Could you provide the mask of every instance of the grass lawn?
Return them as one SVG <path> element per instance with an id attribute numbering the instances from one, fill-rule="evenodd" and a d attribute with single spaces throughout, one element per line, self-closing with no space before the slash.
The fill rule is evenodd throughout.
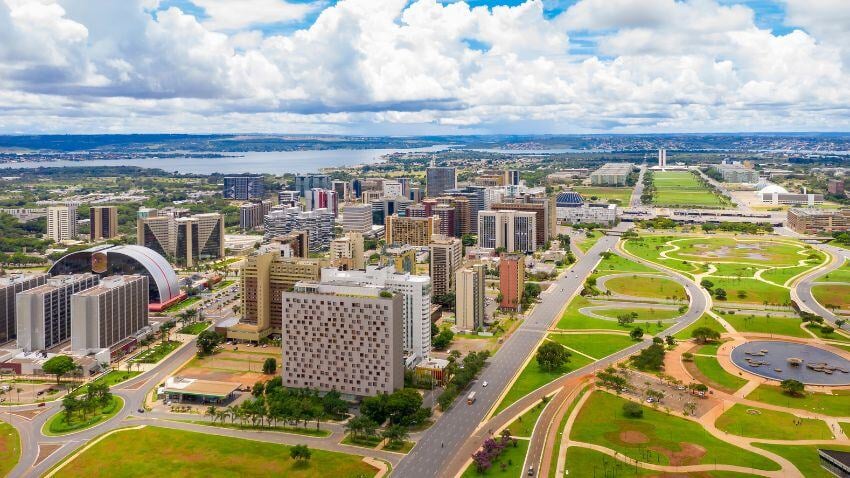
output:
<path id="1" fill-rule="evenodd" d="M 841 267 L 830 273 L 820 277 L 815 282 L 842 282 L 850 284 L 850 262 L 847 262 Z"/>
<path id="2" fill-rule="evenodd" d="M 633 261 L 629 259 L 613 253 L 609 253 L 607 257 L 603 257 L 595 270 L 595 275 L 600 276 L 614 273 L 627 272 L 650 273 L 657 273 L 658 271 L 642 264 Z"/>
<path id="3" fill-rule="evenodd" d="M 685 362 L 686 367 L 695 366 L 699 373 L 695 377 L 700 381 L 711 387 L 731 393 L 739 389 L 748 382 L 747 380 L 731 374 L 722 368 L 717 359 L 714 357 L 695 356 L 691 364 Z"/>
<path id="4" fill-rule="evenodd" d="M 794 337 L 809 338 L 810 336 L 804 331 L 800 327 L 801 322 L 799 318 L 791 317 L 771 316 L 771 317 L 748 314 L 737 313 L 735 314 L 726 314 L 722 316 L 730 325 L 738 331 L 743 333 L 748 332 L 755 333 L 774 334 Z"/>
<path id="5" fill-rule="evenodd" d="M 0 476 L 9 476 L 9 472 L 16 466 L 20 458 L 21 445 L 19 435 L 16 429 L 11 425 L 5 422 L 0 421 Z"/>
<path id="6" fill-rule="evenodd" d="M 626 348 L 636 343 L 628 335 L 608 334 L 559 334 L 556 333 L 547 335 L 547 339 L 551 340 L 595 358 L 600 359 Z M 578 356 L 574 352 L 573 357 Z"/>
<path id="7" fill-rule="evenodd" d="M 366 448 L 374 448 L 378 446 L 383 439 L 379 436 L 365 437 L 355 437 L 348 433 L 340 443 L 355 446 Z"/>
<path id="8" fill-rule="evenodd" d="M 546 404 L 540 401 L 531 409 L 513 421 L 507 428 L 513 437 L 531 437 L 536 423 Z"/>
<path id="9" fill-rule="evenodd" d="M 559 329 L 569 330 L 580 329 L 599 329 L 622 330 L 627 331 L 631 329 L 620 327 L 616 321 L 611 321 L 585 316 L 579 312 L 580 309 L 594 304 L 584 297 L 577 295 L 570 303 L 556 326 Z"/>
<path id="10" fill-rule="evenodd" d="M 214 291 L 220 290 L 230 286 L 234 284 L 236 280 L 224 280 L 214 285 L 212 289 Z"/>
<path id="11" fill-rule="evenodd" d="M 747 264 L 725 263 L 712 262 L 716 270 L 712 275 L 719 276 L 742 277 L 748 277 L 752 278 L 757 270 L 764 268 Z"/>
<path id="12" fill-rule="evenodd" d="M 71 421 L 66 422 L 64 412 L 58 413 L 49 419 L 42 428 L 42 431 L 45 435 L 52 436 L 62 435 L 93 427 L 115 416 L 124 407 L 124 401 L 119 397 L 113 395 L 112 402 L 107 405 L 96 410 L 94 414 L 85 419 L 76 414 Z"/>
<path id="13" fill-rule="evenodd" d="M 660 236 L 646 235 L 636 239 L 630 239 L 625 241 L 623 245 L 626 251 L 638 257 L 667 267 L 682 272 L 690 274 L 701 272 L 705 270 L 704 266 L 682 259 L 671 259 L 663 258 L 659 255 L 662 251 L 671 249 L 667 242 L 677 238 L 670 236 Z"/>
<path id="14" fill-rule="evenodd" d="M 142 352 L 132 359 L 133 362 L 150 363 L 157 363 L 170 353 L 181 345 L 181 342 L 175 341 L 170 341 L 162 343 L 162 342 Z"/>
<path id="15" fill-rule="evenodd" d="M 679 249 L 668 253 L 670 257 L 685 260 L 713 263 L 722 271 L 731 269 L 733 274 L 716 274 L 720 275 L 734 275 L 735 268 L 743 268 L 743 262 L 761 268 L 781 266 L 797 266 L 800 259 L 806 259 L 808 255 L 797 254 L 806 250 L 802 244 L 795 242 L 763 239 L 755 240 L 738 239 L 731 237 L 703 236 L 683 239 L 673 242 Z"/>
<path id="16" fill-rule="evenodd" d="M 788 280 L 813 268 L 817 263 L 811 264 L 813 265 L 787 268 L 780 268 L 768 270 L 762 273 L 761 276 L 764 279 L 779 285 L 784 285 Z"/>
<path id="17" fill-rule="evenodd" d="M 697 320 L 687 327 L 675 334 L 674 337 L 680 340 L 686 340 L 691 339 L 691 335 L 692 331 L 700 327 L 708 327 L 718 332 L 724 333 L 726 329 L 711 316 L 705 313 L 701 318 Z"/>
<path id="18" fill-rule="evenodd" d="M 529 442 L 526 440 L 518 440 L 516 447 L 510 445 L 505 448 L 500 456 L 494 460 L 492 468 L 483 473 L 478 472 L 473 462 L 460 477 L 465 478 L 484 476 L 497 477 L 506 477 L 515 478 L 524 474 L 522 469 L 527 452 Z M 502 469 L 502 463 L 506 465 Z"/>
<path id="19" fill-rule="evenodd" d="M 105 383 L 110 387 L 136 376 L 142 372 L 136 371 L 129 372 L 127 371 L 113 370 L 103 375 L 102 375 L 90 383 L 96 384 Z M 87 389 L 88 383 L 70 394 L 74 396 L 85 394 Z"/>
<path id="20" fill-rule="evenodd" d="M 577 243 L 577 247 L 584 252 L 586 252 L 595 245 L 598 240 L 603 236 L 602 232 L 594 230 L 595 231 L 591 231 L 591 237 L 583 237 L 580 242 Z"/>
<path id="21" fill-rule="evenodd" d="M 698 423 L 671 415 L 643 406 L 643 418 L 637 419 L 626 418 L 621 408 L 628 401 L 607 392 L 595 391 L 580 411 L 571 431 L 570 439 L 605 446 L 634 459 L 666 465 L 682 465 L 716 463 L 745 466 L 766 470 L 779 470 L 777 464 L 765 458 L 732 445 L 712 436 Z"/>
<path id="22" fill-rule="evenodd" d="M 850 415 L 850 390 L 834 390 L 832 395 L 817 393 L 807 392 L 805 397 L 792 397 L 782 393 L 778 386 L 761 385 L 749 394 L 746 398 L 770 404 L 792 408 L 802 409 L 830 416 L 844 417 Z"/>
<path id="23" fill-rule="evenodd" d="M 731 434 L 747 437 L 766 439 L 787 440 L 797 440 L 818 439 L 825 440 L 832 439 L 833 435 L 825 422 L 821 420 L 811 419 L 801 419 L 789 413 L 764 409 L 755 409 L 744 405 L 736 404 L 721 415 L 715 423 L 717 428 Z M 757 410 L 759 414 L 750 414 L 747 410 Z M 794 421 L 799 421 L 799 426 Z"/>
<path id="24" fill-rule="evenodd" d="M 197 335 L 208 328 L 212 323 L 204 321 L 202 322 L 198 322 L 191 324 L 185 326 L 178 330 L 178 333 L 183 334 L 193 335 Z"/>
<path id="25" fill-rule="evenodd" d="M 598 451 L 573 446 L 568 448 L 566 456 L 565 467 L 565 472 L 569 472 L 569 476 L 594 476 L 603 477 L 607 476 L 624 477 L 649 477 L 658 476 L 658 472 L 654 471 L 635 467 Z"/>
<path id="26" fill-rule="evenodd" d="M 711 276 L 706 278 L 714 283 L 714 289 L 721 288 L 725 290 L 727 294 L 727 299 L 723 301 L 715 299 L 717 304 L 730 303 L 738 303 L 762 305 L 766 302 L 773 305 L 786 305 L 790 304 L 790 294 L 789 289 L 754 279 L 741 278 L 741 279 L 734 278 L 730 279 Z"/>
<path id="27" fill-rule="evenodd" d="M 297 463 L 289 457 L 289 446 L 243 439 L 148 426 L 141 429 L 127 429 L 109 436 L 94 445 L 56 473 L 56 477 L 147 477 L 163 475 L 189 477 L 253 477 L 280 476 L 305 478 L 319 476 L 333 476 L 337 478 L 355 478 L 375 475 L 377 470 L 363 462 L 359 456 L 312 449 L 312 458 L 304 463 Z"/>
<path id="28" fill-rule="evenodd" d="M 392 451 L 397 453 L 401 453 L 406 454 L 410 452 L 417 442 L 410 441 L 406 441 L 396 444 L 388 444 L 383 447 L 383 450 Z"/>
<path id="29" fill-rule="evenodd" d="M 728 203 L 717 194 L 701 184 L 695 175 L 690 172 L 672 171 L 664 172 L 654 172 L 653 177 L 653 183 L 656 189 L 652 202 L 657 206 L 666 207 L 682 206 L 701 207 L 712 207 L 723 208 Z"/>
<path id="30" fill-rule="evenodd" d="M 617 201 L 624 206 L 628 206 L 633 189 L 633 187 L 586 187 L 578 186 L 573 188 L 577 192 L 587 200 L 594 201 L 593 197 L 595 197 L 599 200 L 609 202 L 612 200 Z"/>
<path id="31" fill-rule="evenodd" d="M 659 277 L 627 276 L 621 276 L 609 279 L 604 282 L 604 286 L 613 293 L 617 293 L 625 295 L 656 299 L 686 299 L 687 295 L 683 286 L 672 280 Z"/>
<path id="32" fill-rule="evenodd" d="M 722 342 L 717 342 L 713 343 L 708 343 L 699 347 L 695 353 L 699 354 L 710 355 L 716 355 L 720 346 L 722 345 Z"/>
<path id="33" fill-rule="evenodd" d="M 271 431 L 318 437 L 326 437 L 331 435 L 330 430 L 320 429 L 316 429 L 314 425 L 306 427 L 278 426 L 256 426 L 247 424 L 243 425 L 238 423 L 225 423 L 219 422 L 213 423 L 209 421 L 197 420 L 174 420 L 201 425 L 242 430 Z"/>
<path id="34" fill-rule="evenodd" d="M 178 303 L 173 305 L 165 311 L 171 313 L 174 312 L 178 312 L 202 300 L 202 296 L 194 296 L 186 299 Z"/>
<path id="35" fill-rule="evenodd" d="M 808 478 L 835 478 L 835 476 L 820 466 L 820 461 L 817 450 L 819 446 L 807 445 L 785 445 L 763 444 L 754 443 L 754 446 L 773 452 L 789 460 Z M 850 452 L 850 447 L 846 446 L 829 445 L 828 448 L 834 450 Z"/>
<path id="36" fill-rule="evenodd" d="M 838 333 L 834 332 L 827 334 L 823 333 L 822 329 L 820 324 L 810 324 L 812 323 L 806 325 L 806 328 L 816 335 L 819 338 L 837 341 L 846 342 L 850 342 L 850 339 L 848 339 L 844 336 Z"/>
<path id="37" fill-rule="evenodd" d="M 831 284 L 829 285 L 815 285 L 812 289 L 812 293 L 817 301 L 825 307 L 830 308 L 836 306 L 843 309 L 850 308 L 850 284 Z"/>
<path id="38" fill-rule="evenodd" d="M 649 321 L 654 322 L 658 320 L 671 320 L 681 315 L 677 309 L 657 308 L 641 308 L 636 307 L 632 308 L 621 308 L 599 309 L 594 309 L 593 312 L 597 314 L 616 319 L 619 315 L 628 314 L 632 312 L 637 313 L 637 321 Z"/>
<path id="39" fill-rule="evenodd" d="M 575 370 L 591 363 L 591 360 L 583 356 L 574 353 L 570 358 L 570 362 L 561 370 L 550 372 L 542 370 L 536 361 L 533 357 L 521 372 L 495 411 L 494 415 L 498 413 L 529 393 L 571 371 Z"/>

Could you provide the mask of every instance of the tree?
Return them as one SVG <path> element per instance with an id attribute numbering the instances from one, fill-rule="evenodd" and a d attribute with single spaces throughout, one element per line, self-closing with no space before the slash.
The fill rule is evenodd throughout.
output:
<path id="1" fill-rule="evenodd" d="M 845 319 L 839 319 L 835 321 L 835 325 L 840 329 L 842 328 L 845 323 L 847 323 L 847 320 Z"/>
<path id="2" fill-rule="evenodd" d="M 795 397 L 803 397 L 805 389 L 804 384 L 796 380 L 790 379 L 786 379 L 781 382 L 780 385 L 781 390 L 786 394 Z"/>
<path id="3" fill-rule="evenodd" d="M 322 398 L 322 404 L 324 412 L 328 415 L 339 418 L 345 415 L 348 410 L 348 403 L 344 400 L 341 399 L 341 395 L 338 391 L 334 390 L 326 393 Z"/>
<path id="4" fill-rule="evenodd" d="M 564 365 L 569 362 L 571 354 L 564 346 L 556 342 L 547 341 L 539 347 L 537 351 L 536 358 L 538 365 L 546 371 L 551 372 L 559 369 Z"/>
<path id="5" fill-rule="evenodd" d="M 716 299 L 721 300 L 726 300 L 727 296 L 727 292 L 722 288 L 718 288 L 714 290 L 714 295 Z"/>
<path id="6" fill-rule="evenodd" d="M 676 345 L 676 341 L 674 337 L 669 335 L 665 336 L 665 341 L 668 346 L 672 346 L 671 347 Z"/>
<path id="7" fill-rule="evenodd" d="M 394 392 L 387 397 L 385 409 L 388 418 L 391 424 L 395 424 L 410 425 L 416 413 L 422 405 L 423 401 L 422 397 L 419 392 L 411 388 L 404 388 Z"/>
<path id="8" fill-rule="evenodd" d="M 636 403 L 630 401 L 623 404 L 622 408 L 625 415 L 630 418 L 643 418 L 643 410 L 642 406 Z"/>
<path id="9" fill-rule="evenodd" d="M 535 299 L 539 296 L 541 292 L 541 288 L 539 284 L 532 282 L 526 282 L 524 286 L 523 296 L 529 298 L 529 300 Z"/>
<path id="10" fill-rule="evenodd" d="M 825 325 L 821 327 L 821 330 L 822 334 L 829 335 L 827 334 L 832 334 L 835 330 L 832 326 L 826 325 Z"/>
<path id="11" fill-rule="evenodd" d="M 61 377 L 75 370 L 76 366 L 71 357 L 64 355 L 58 355 L 49 359 L 43 364 L 42 369 L 45 373 L 56 376 L 57 384 L 61 383 Z"/>
<path id="12" fill-rule="evenodd" d="M 617 321 L 620 326 L 627 326 L 632 323 L 633 323 L 635 319 L 629 314 L 622 314 L 617 316 Z"/>
<path id="13" fill-rule="evenodd" d="M 456 301 L 456 297 L 454 292 L 450 292 L 443 294 L 438 294 L 433 296 L 432 301 L 433 302 L 438 304 L 445 308 L 445 309 L 454 310 Z"/>
<path id="14" fill-rule="evenodd" d="M 691 336 L 693 338 L 700 344 L 704 344 L 708 342 L 713 342 L 719 340 L 720 336 L 720 333 L 708 327 L 698 327 L 692 331 Z"/>
<path id="15" fill-rule="evenodd" d="M 700 283 L 700 285 L 706 289 L 712 289 L 714 285 L 715 284 L 711 281 L 707 279 L 702 279 Z"/>
<path id="16" fill-rule="evenodd" d="M 198 355 L 209 355 L 213 353 L 221 341 L 222 339 L 219 334 L 212 330 L 205 330 L 198 335 L 197 340 Z"/>
<path id="17" fill-rule="evenodd" d="M 630 333 L 630 337 L 634 340 L 639 340 L 643 337 L 644 333 L 643 329 L 639 327 L 635 327 Z"/>
<path id="18" fill-rule="evenodd" d="M 290 457 L 298 462 L 303 460 L 304 461 L 308 461 L 311 457 L 312 453 L 308 446 L 301 444 L 291 446 L 290 451 Z"/>
<path id="19" fill-rule="evenodd" d="M 264 361 L 262 370 L 264 374 L 271 375 L 275 373 L 277 364 L 275 358 L 270 357 Z"/>
<path id="20" fill-rule="evenodd" d="M 639 370 L 659 371 L 663 369 L 663 364 L 665 353 L 664 347 L 658 344 L 652 344 L 630 359 Z"/>
<path id="21" fill-rule="evenodd" d="M 392 425 L 383 430 L 382 437 L 388 440 L 389 444 L 397 446 L 403 444 L 409 435 L 406 427 L 399 425 Z"/>
<path id="22" fill-rule="evenodd" d="M 455 334 L 448 328 L 445 328 L 439 332 L 436 336 L 432 336 L 432 344 L 435 349 L 440 350 L 445 350 L 451 343 Z"/>
<path id="23" fill-rule="evenodd" d="M 370 397 L 363 398 L 360 405 L 360 411 L 363 416 L 368 418 L 373 421 L 378 425 L 382 424 L 386 421 L 388 413 L 387 406 L 388 395 L 384 393 Z"/>

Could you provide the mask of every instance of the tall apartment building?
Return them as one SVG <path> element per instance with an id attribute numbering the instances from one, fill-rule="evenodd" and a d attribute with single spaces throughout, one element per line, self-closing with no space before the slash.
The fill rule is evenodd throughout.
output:
<path id="1" fill-rule="evenodd" d="M 71 295 L 95 286 L 99 283 L 99 277 L 90 273 L 84 274 L 54 276 L 47 280 L 45 284 L 18 293 L 16 299 L 16 313 L 17 343 L 19 348 L 29 351 L 49 349 L 70 338 L 71 334 Z"/>
<path id="2" fill-rule="evenodd" d="M 592 185 L 597 186 L 625 186 L 627 183 L 627 178 L 634 168 L 633 163 L 606 163 L 590 175 Z"/>
<path id="3" fill-rule="evenodd" d="M 90 225 L 90 240 L 93 241 L 112 238 L 116 236 L 118 232 L 118 219 L 116 206 L 92 206 L 89 213 Z"/>
<path id="4" fill-rule="evenodd" d="M 423 187 L 417 186 L 411 186 L 409 192 L 409 193 L 406 197 L 412 201 L 417 203 L 422 201 L 425 195 Z"/>
<path id="5" fill-rule="evenodd" d="M 453 236 L 458 236 L 456 229 L 456 210 L 453 206 L 446 204 L 438 204 L 434 209 L 433 215 L 439 218 L 439 227 L 438 232 L 440 235 Z"/>
<path id="6" fill-rule="evenodd" d="M 486 193 L 487 189 L 483 187 L 473 186 L 467 186 L 462 188 L 452 189 L 445 192 L 446 196 L 457 197 L 462 197 L 467 199 L 469 207 L 469 229 L 460 231 L 463 233 L 475 234 L 478 221 L 478 213 L 483 210 L 487 209 L 488 205 L 486 198 Z M 458 208 L 457 203 L 454 207 Z"/>
<path id="7" fill-rule="evenodd" d="M 397 272 L 393 266 L 382 267 L 370 266 L 364 271 L 344 271 L 328 268 L 322 270 L 321 284 L 340 285 L 348 285 L 355 284 L 359 287 L 371 287 L 380 290 L 385 289 L 402 296 L 402 325 L 401 330 L 403 338 L 402 345 L 406 357 L 405 364 L 410 366 L 429 356 L 431 337 L 431 329 L 430 312 L 432 293 L 430 276 Z"/>
<path id="8" fill-rule="evenodd" d="M 189 267 L 194 266 L 198 261 L 203 260 L 215 259 L 224 257 L 224 218 L 222 214 L 216 213 L 208 213 L 204 214 L 198 214 L 185 218 L 176 219 L 176 229 L 174 258 L 177 262 Z"/>
<path id="9" fill-rule="evenodd" d="M 328 248 L 333 235 L 335 220 L 333 212 L 327 209 L 318 209 L 311 211 L 302 211 L 297 207 L 277 209 L 271 211 L 264 219 L 264 237 L 266 241 L 274 237 L 285 235 L 294 231 L 306 231 L 309 236 L 309 246 L 311 252 L 317 252 Z"/>
<path id="10" fill-rule="evenodd" d="M 294 292 L 283 292 L 282 377 L 284 387 L 316 389 L 321 392 L 335 390 L 345 395 L 360 396 L 372 396 L 382 393 L 391 393 L 404 385 L 402 341 L 402 296 L 396 293 L 386 297 L 379 288 L 335 285 L 299 284 Z"/>
<path id="11" fill-rule="evenodd" d="M 271 201 L 266 200 L 261 202 L 254 202 L 241 204 L 239 209 L 240 213 L 240 228 L 244 230 L 253 230 L 263 225 L 263 219 L 270 211 L 272 207 Z"/>
<path id="12" fill-rule="evenodd" d="M 841 196 L 845 195 L 845 186 L 844 179 L 829 179 L 827 186 L 828 193 L 832 195 Z"/>
<path id="13" fill-rule="evenodd" d="M 429 246 L 432 234 L 439 233 L 440 219 L 436 216 L 424 218 L 416 218 L 400 217 L 397 215 L 393 215 L 386 218 L 385 235 L 385 240 L 386 244 L 406 244 L 416 246 Z"/>
<path id="14" fill-rule="evenodd" d="M 49 274 L 35 274 L 33 275 L 14 275 L 0 278 L 0 344 L 10 341 L 16 337 L 16 295 L 21 292 L 46 284 Z"/>
<path id="15" fill-rule="evenodd" d="M 63 205 L 61 206 L 51 206 L 47 208 L 47 227 L 46 238 L 58 242 L 69 240 L 76 240 L 78 235 L 77 218 L 77 205 Z"/>
<path id="16" fill-rule="evenodd" d="M 365 256 L 363 235 L 357 232 L 349 232 L 342 236 L 331 241 L 330 251 L 331 266 L 347 270 L 365 269 Z"/>
<path id="17" fill-rule="evenodd" d="M 472 207 L 468 198 L 460 195 L 449 195 L 439 197 L 434 199 L 437 203 L 432 209 L 428 215 L 437 215 L 441 217 L 441 222 L 449 221 L 448 217 L 444 219 L 438 210 L 438 206 L 447 206 L 453 209 L 450 215 L 454 217 L 451 223 L 451 227 L 446 227 L 445 224 L 441 224 L 441 234 L 460 237 L 464 234 L 475 234 L 476 223 L 471 223 L 472 211 Z M 448 230 L 452 230 L 452 232 L 444 232 Z M 424 204 L 427 210 L 427 204 Z"/>
<path id="18" fill-rule="evenodd" d="M 836 210 L 815 209 L 807 208 L 792 208 L 788 210 L 786 223 L 788 227 L 797 232 L 803 234 L 831 234 L 834 232 L 850 231 L 850 209 Z"/>
<path id="19" fill-rule="evenodd" d="M 371 201 L 372 209 L 372 224 L 379 225 L 386 225 L 386 218 L 394 214 L 401 216 L 405 216 L 407 207 L 411 204 L 410 200 L 399 197 L 394 198 L 382 198 Z M 364 198 L 368 196 L 365 194 Z"/>
<path id="20" fill-rule="evenodd" d="M 501 309 L 520 310 L 524 287 L 525 263 L 525 257 L 517 254 L 502 254 L 499 263 L 499 288 L 501 295 L 501 301 L 499 305 Z"/>
<path id="21" fill-rule="evenodd" d="M 434 166 L 426 168 L 426 180 L 427 196 L 431 197 L 442 196 L 448 190 L 456 188 L 456 168 L 452 167 L 441 167 Z"/>
<path id="22" fill-rule="evenodd" d="M 339 210 L 339 197 L 335 190 L 330 190 L 315 188 L 306 192 L 305 197 L 305 211 L 311 211 L 319 209 L 327 209 L 333 212 L 334 216 L 338 216 Z"/>
<path id="23" fill-rule="evenodd" d="M 301 193 L 298 191 L 286 190 L 288 191 L 278 191 L 278 205 L 285 207 L 292 207 L 300 205 L 300 201 Z"/>
<path id="24" fill-rule="evenodd" d="M 342 210 L 342 226 L 343 232 L 358 232 L 362 234 L 371 231 L 372 221 L 372 209 L 371 205 L 348 204 Z"/>
<path id="25" fill-rule="evenodd" d="M 270 238 L 268 248 L 278 251 L 282 257 L 308 258 L 310 253 L 309 234 L 307 231 L 293 231 L 282 236 L 277 236 Z"/>
<path id="26" fill-rule="evenodd" d="M 522 252 L 527 253 L 535 251 L 538 246 L 536 241 L 537 235 L 537 226 L 536 219 L 538 215 L 534 212 L 509 210 L 501 211 L 483 211 L 479 213 L 478 236 L 478 247 L 494 249 L 504 248 L 506 252 Z"/>
<path id="27" fill-rule="evenodd" d="M 262 176 L 228 176 L 224 177 L 223 196 L 226 199 L 244 200 L 255 199 L 263 199 L 265 192 L 264 185 Z"/>
<path id="28" fill-rule="evenodd" d="M 315 188 L 324 189 L 331 189 L 332 185 L 329 175 L 319 174 L 300 174 L 295 176 L 294 190 L 299 192 L 302 197 L 305 197 L 308 191 Z"/>
<path id="29" fill-rule="evenodd" d="M 476 264 L 468 268 L 459 269 L 456 273 L 456 327 L 460 330 L 475 330 L 484 325 L 485 311 L 485 264 Z"/>
<path id="30" fill-rule="evenodd" d="M 71 296 L 71 348 L 75 351 L 110 348 L 120 344 L 133 336 L 148 324 L 148 277 L 140 275 L 106 276 L 98 285 L 77 293 Z"/>
<path id="31" fill-rule="evenodd" d="M 435 236 L 429 246 L 430 258 L 430 262 L 429 269 L 432 282 L 432 290 L 434 295 L 443 295 L 454 291 L 455 275 L 456 271 L 462 266 L 462 244 L 461 239 L 442 236 Z"/>

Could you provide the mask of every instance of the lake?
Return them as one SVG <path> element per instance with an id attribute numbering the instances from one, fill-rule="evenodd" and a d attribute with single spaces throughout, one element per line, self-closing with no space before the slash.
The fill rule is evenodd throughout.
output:
<path id="1" fill-rule="evenodd" d="M 347 149 L 302 151 L 223 153 L 235 155 L 239 157 L 213 158 L 202 156 L 158 159 L 150 158 L 76 161 L 63 160 L 51 161 L 28 161 L 0 164 L 0 168 L 25 168 L 73 166 L 78 167 L 105 166 L 134 166 L 148 168 L 157 168 L 172 172 L 198 174 L 210 174 L 214 173 L 231 174 L 252 173 L 259 174 L 312 173 L 324 168 L 376 163 L 381 161 L 384 155 L 402 152 L 433 152 L 443 150 L 448 146 L 438 145 L 429 147 L 405 149 Z"/>

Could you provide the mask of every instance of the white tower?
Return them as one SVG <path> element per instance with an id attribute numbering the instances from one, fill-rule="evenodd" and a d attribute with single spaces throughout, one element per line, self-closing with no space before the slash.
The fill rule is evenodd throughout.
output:
<path id="1" fill-rule="evenodd" d="M 666 167 L 667 160 L 666 153 L 666 149 L 659 149 L 658 152 L 658 165 L 661 169 Z"/>

